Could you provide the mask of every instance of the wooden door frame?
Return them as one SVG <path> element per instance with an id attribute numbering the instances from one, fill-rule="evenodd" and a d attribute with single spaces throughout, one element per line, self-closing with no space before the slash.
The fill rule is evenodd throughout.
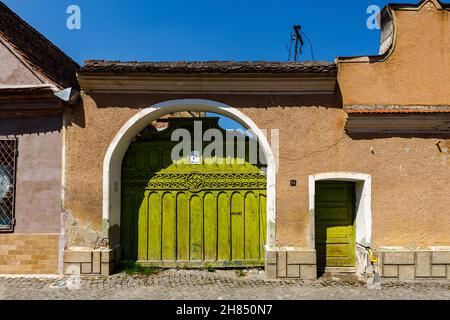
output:
<path id="1" fill-rule="evenodd" d="M 309 176 L 309 220 L 308 231 L 309 247 L 315 250 L 315 199 L 316 181 L 340 181 L 355 182 L 356 204 L 355 230 L 356 250 L 356 270 L 358 274 L 365 273 L 367 266 L 367 253 L 365 248 L 372 248 L 372 223 L 371 200 L 371 175 L 367 174 L 347 172 L 330 172 L 326 173 L 321 173 Z"/>

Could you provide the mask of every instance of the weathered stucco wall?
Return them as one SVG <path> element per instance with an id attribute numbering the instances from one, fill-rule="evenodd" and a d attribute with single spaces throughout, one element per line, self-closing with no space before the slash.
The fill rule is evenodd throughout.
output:
<path id="1" fill-rule="evenodd" d="M 11 49 L 7 45 L 0 42 L 0 84 L 3 85 L 9 84 L 12 85 L 33 85 L 40 84 L 41 82 L 14 54 L 13 55 Z"/>
<path id="2" fill-rule="evenodd" d="M 300 96 L 285 97 L 271 96 L 173 96 L 125 95 L 93 96 L 84 95 L 84 106 L 67 116 L 66 146 L 67 150 L 66 166 L 65 207 L 72 220 L 76 219 L 79 226 L 85 230 L 70 238 L 70 245 L 91 246 L 101 240 L 102 208 L 102 164 L 108 146 L 122 125 L 133 115 L 142 109 L 158 102 L 179 98 L 197 98 L 215 100 L 237 107 L 251 118 L 261 128 L 280 130 L 280 162 L 277 184 L 277 245 L 308 247 L 308 175 L 317 173 L 343 171 L 372 174 L 372 194 L 373 238 L 375 246 L 409 246 L 448 245 L 450 241 L 450 217 L 448 213 L 450 186 L 447 182 L 450 177 L 450 155 L 446 152 L 440 152 L 436 145 L 438 138 L 390 137 L 379 139 L 358 139 L 347 136 L 344 131 L 346 113 L 340 108 L 331 107 L 338 104 L 333 96 L 310 97 Z M 297 187 L 288 186 L 291 179 L 297 179 Z M 450 145 L 450 140 L 441 142 Z"/>
<path id="3" fill-rule="evenodd" d="M 308 209 L 308 175 L 326 172 L 358 172 L 372 175 L 372 194 L 373 242 L 375 246 L 410 246 L 443 245 L 450 243 L 450 216 L 448 211 L 450 187 L 447 182 L 450 177 L 450 156 L 448 152 L 441 153 L 436 145 L 439 139 L 389 137 L 382 139 L 362 139 L 350 138 L 343 129 L 347 115 L 340 109 L 328 109 L 321 107 L 300 107 L 296 108 L 276 108 L 263 112 L 255 108 L 244 111 L 262 127 L 280 127 L 280 161 L 277 185 L 277 238 L 282 245 L 307 245 Z M 297 179 L 297 187 L 289 187 L 289 179 Z M 450 144 L 448 139 L 445 144 Z"/>
<path id="4" fill-rule="evenodd" d="M 384 62 L 362 63 L 352 62 L 340 63 L 338 77 L 343 97 L 344 105 L 441 105 L 450 106 L 450 100 L 450 10 L 438 10 L 430 1 L 428 5 L 423 6 L 421 10 L 395 11 L 396 34 L 397 38 L 393 52 Z"/>
<path id="5" fill-rule="evenodd" d="M 0 273 L 27 273 L 50 274 L 58 273 L 59 267 L 59 248 L 61 241 L 61 171 L 62 159 L 61 116 L 56 117 L 8 118 L 0 119 L 0 137 L 16 137 L 18 141 L 18 152 L 16 170 L 15 210 L 16 223 L 14 233 L 0 234 Z"/>
<path id="6" fill-rule="evenodd" d="M 59 233 L 61 229 L 61 170 L 62 160 L 61 117 L 42 117 L 38 118 L 16 118 L 0 119 L 0 136 L 15 136 L 18 140 L 18 152 L 16 174 L 16 190 L 15 207 L 16 223 L 15 232 L 20 233 Z"/>

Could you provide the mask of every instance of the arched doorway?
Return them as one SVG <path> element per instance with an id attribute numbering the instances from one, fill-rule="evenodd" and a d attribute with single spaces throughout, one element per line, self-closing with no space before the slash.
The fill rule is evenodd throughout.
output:
<path id="1" fill-rule="evenodd" d="M 246 128 L 251 130 L 262 148 L 267 162 L 266 213 L 266 246 L 273 248 L 275 244 L 275 160 L 266 137 L 253 121 L 240 111 L 227 105 L 213 101 L 207 100 L 174 100 L 157 104 L 147 109 L 142 110 L 130 119 L 119 131 L 113 140 L 105 156 L 103 171 L 103 225 L 104 231 L 108 236 L 111 246 L 117 246 L 120 244 L 118 240 L 118 228 L 120 231 L 122 201 L 121 196 L 122 174 L 122 161 L 132 141 L 136 135 L 152 122 L 165 115 L 177 112 L 187 111 L 210 112 L 226 116 L 236 121 Z"/>
<path id="2" fill-rule="evenodd" d="M 267 179 L 263 170 L 265 161 L 258 152 L 257 141 L 251 136 L 238 131 L 225 131 L 219 124 L 220 117 L 202 116 L 200 117 L 174 117 L 163 119 L 168 123 L 165 128 L 158 130 L 152 124 L 134 138 L 125 155 L 122 165 L 122 176 L 121 193 L 122 199 L 121 222 L 121 236 L 122 258 L 126 260 L 137 260 L 140 264 L 164 267 L 202 267 L 206 266 L 225 267 L 264 266 L 264 246 L 266 242 L 266 191 Z"/>

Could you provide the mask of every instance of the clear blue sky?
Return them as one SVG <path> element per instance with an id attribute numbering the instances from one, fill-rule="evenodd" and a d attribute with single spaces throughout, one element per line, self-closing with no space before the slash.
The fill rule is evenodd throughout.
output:
<path id="1" fill-rule="evenodd" d="M 332 61 L 336 56 L 374 54 L 378 52 L 379 30 L 369 30 L 366 26 L 367 15 L 366 10 L 369 5 L 375 4 L 383 7 L 388 1 L 370 0 L 284 0 L 261 0 L 257 1 L 211 0 L 65 0 L 3 0 L 8 6 L 80 64 L 87 59 L 134 60 L 142 61 L 199 60 L 257 60 L 286 61 L 287 57 L 286 47 L 293 24 L 300 24 L 312 40 L 316 59 Z M 75 4 L 81 8 L 82 30 L 70 30 L 66 28 L 67 6 Z M 311 59 L 309 49 L 305 46 L 305 55 L 301 58 L 306 61 Z"/>
<path id="2" fill-rule="evenodd" d="M 332 61 L 338 56 L 377 54 L 379 47 L 379 30 L 368 30 L 366 23 L 369 14 L 365 13 L 369 5 L 385 6 L 388 1 L 370 0 L 246 0 L 183 0 L 2 0 L 15 12 L 80 64 L 89 59 L 121 60 L 125 61 L 224 60 L 246 61 L 253 60 L 286 61 L 288 56 L 287 46 L 294 24 L 299 24 L 312 41 L 316 60 Z M 68 5 L 77 4 L 81 10 L 81 30 L 69 30 L 66 26 L 66 21 L 69 16 L 66 12 Z M 221 125 L 228 129 L 241 127 L 229 119 L 221 119 Z M 306 45 L 301 60 L 311 60 L 310 48 Z"/>

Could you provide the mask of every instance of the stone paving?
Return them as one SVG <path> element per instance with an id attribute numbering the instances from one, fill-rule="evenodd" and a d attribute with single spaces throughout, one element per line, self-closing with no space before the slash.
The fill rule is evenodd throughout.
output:
<path id="1" fill-rule="evenodd" d="M 274 299 L 293 299 L 298 300 L 313 299 L 429 299 L 450 300 L 450 281 L 446 280 L 438 281 L 432 280 L 408 282 L 390 281 L 383 280 L 381 289 L 368 289 L 365 281 L 354 277 L 331 275 L 322 277 L 318 280 L 308 282 L 296 280 L 264 280 L 262 271 L 251 271 L 242 276 L 231 270 L 227 271 L 218 270 L 214 272 L 187 270 L 167 270 L 153 275 L 129 275 L 121 273 L 108 277 L 91 277 L 73 278 L 58 276 L 0 276 L 0 300 L 9 299 L 86 299 L 91 300 L 114 299 L 182 300 L 201 299 L 216 299 L 220 300 L 237 299 Z"/>

